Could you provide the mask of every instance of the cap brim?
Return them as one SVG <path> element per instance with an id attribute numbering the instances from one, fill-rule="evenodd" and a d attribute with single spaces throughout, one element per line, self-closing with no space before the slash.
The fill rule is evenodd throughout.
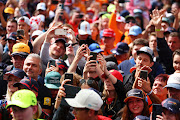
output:
<path id="1" fill-rule="evenodd" d="M 45 86 L 50 89 L 59 89 L 60 85 L 59 87 L 53 84 L 46 84 L 45 82 Z"/>
<path id="2" fill-rule="evenodd" d="M 14 53 L 10 54 L 13 56 L 17 55 L 23 57 L 27 57 L 29 54 L 25 52 L 21 52 L 19 53 Z"/>
<path id="3" fill-rule="evenodd" d="M 142 99 L 144 98 L 134 96 L 130 96 L 124 99 L 125 104 L 130 98 L 137 98 Z"/>
<path id="4" fill-rule="evenodd" d="M 137 36 L 138 34 L 136 32 L 132 32 L 127 35 L 130 35 Z"/>
<path id="5" fill-rule="evenodd" d="M 180 90 L 180 84 L 172 83 L 167 84 L 164 88 L 168 88 L 169 87 L 174 88 Z"/>
<path id="6" fill-rule="evenodd" d="M 80 35 L 88 35 L 86 34 L 91 35 L 91 31 L 90 30 L 86 32 L 83 30 L 79 29 L 78 32 Z"/>
<path id="7" fill-rule="evenodd" d="M 71 106 L 75 108 L 85 108 L 87 106 L 84 106 L 78 103 L 75 99 L 76 98 L 65 98 L 66 102 Z"/>
<path id="8" fill-rule="evenodd" d="M 20 102 L 19 100 L 16 100 L 12 101 L 8 101 L 8 105 L 5 107 L 8 108 L 12 106 L 17 106 L 21 108 L 28 108 L 30 105 L 26 103 Z"/>
<path id="9" fill-rule="evenodd" d="M 104 51 L 100 49 L 95 50 L 91 51 L 94 52 L 99 53 Z"/>

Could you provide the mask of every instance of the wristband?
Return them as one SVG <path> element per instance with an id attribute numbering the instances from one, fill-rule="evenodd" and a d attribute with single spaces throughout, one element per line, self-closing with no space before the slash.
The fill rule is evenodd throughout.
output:
<path id="1" fill-rule="evenodd" d="M 148 93 L 147 94 L 148 96 L 152 94 L 153 90 L 152 90 Z"/>
<path id="2" fill-rule="evenodd" d="M 106 76 L 104 72 L 101 76 L 102 78 L 107 79 L 111 73 L 110 73 L 107 75 Z"/>
<path id="3" fill-rule="evenodd" d="M 155 31 L 161 31 L 161 29 L 155 29 Z"/>

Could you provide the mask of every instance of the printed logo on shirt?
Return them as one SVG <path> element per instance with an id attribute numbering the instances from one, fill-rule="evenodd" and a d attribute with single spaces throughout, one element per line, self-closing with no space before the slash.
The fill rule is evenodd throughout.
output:
<path id="1" fill-rule="evenodd" d="M 42 105 L 46 105 L 51 106 L 51 98 L 49 97 L 44 97 L 44 104 Z"/>

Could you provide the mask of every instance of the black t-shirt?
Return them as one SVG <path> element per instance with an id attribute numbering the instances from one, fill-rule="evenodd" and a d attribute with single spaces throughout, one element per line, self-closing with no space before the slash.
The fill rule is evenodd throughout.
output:
<path id="1" fill-rule="evenodd" d="M 39 101 L 42 108 L 43 109 L 47 109 L 51 110 L 52 104 L 52 96 L 50 91 L 47 87 L 43 85 L 38 81 L 39 88 L 37 100 Z"/>

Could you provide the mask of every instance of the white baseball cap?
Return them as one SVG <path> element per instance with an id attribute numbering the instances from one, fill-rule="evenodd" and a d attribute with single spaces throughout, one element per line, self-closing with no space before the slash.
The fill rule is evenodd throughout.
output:
<path id="1" fill-rule="evenodd" d="M 22 22 L 24 22 L 30 26 L 30 19 L 28 17 L 24 16 L 23 16 L 19 18 L 17 22 L 17 23 Z"/>
<path id="2" fill-rule="evenodd" d="M 36 9 L 37 10 L 44 10 L 45 11 L 46 10 L 46 6 L 45 3 L 41 2 L 42 3 L 38 3 Z"/>
<path id="3" fill-rule="evenodd" d="M 119 15 L 120 16 L 116 16 L 116 20 L 117 22 L 121 22 L 125 23 L 125 18 L 124 17 Z"/>
<path id="4" fill-rule="evenodd" d="M 38 30 L 37 30 L 33 32 L 31 37 L 33 37 L 37 35 L 38 36 L 44 33 L 42 32 L 44 31 Z"/>
<path id="5" fill-rule="evenodd" d="M 78 29 L 78 33 L 81 35 L 87 35 L 85 34 L 91 35 L 90 24 L 86 21 L 82 21 L 84 22 L 81 22 Z"/>
<path id="6" fill-rule="evenodd" d="M 102 99 L 101 99 L 100 95 L 93 90 L 87 89 L 83 89 L 81 90 L 76 94 L 75 98 L 65 98 L 66 102 L 71 106 L 75 108 L 86 108 L 91 109 L 97 111 L 100 109 L 103 103 Z"/>
<path id="7" fill-rule="evenodd" d="M 169 88 L 168 87 L 174 88 L 180 90 L 180 73 L 175 73 L 171 75 L 170 74 L 169 80 L 168 78 L 167 85 L 165 87 Z"/>

